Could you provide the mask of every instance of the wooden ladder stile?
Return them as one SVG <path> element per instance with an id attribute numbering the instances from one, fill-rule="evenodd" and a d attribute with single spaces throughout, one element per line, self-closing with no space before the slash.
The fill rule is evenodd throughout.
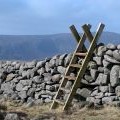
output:
<path id="1" fill-rule="evenodd" d="M 62 79 L 62 81 L 59 87 L 58 91 L 55 96 L 52 104 L 50 109 L 54 109 L 58 106 L 57 105 L 61 103 L 63 106 L 63 110 L 67 110 L 69 107 L 75 94 L 77 89 L 80 85 L 81 79 L 82 79 L 84 74 L 86 70 L 91 57 L 95 50 L 97 43 L 98 40 L 104 28 L 104 24 L 100 23 L 96 32 L 95 36 L 93 37 L 92 33 L 90 31 L 91 26 L 90 25 L 86 25 L 86 24 L 82 26 L 84 33 L 82 36 L 83 37 L 80 37 L 77 31 L 73 25 L 71 28 L 70 28 L 72 32 L 78 43 L 78 44 L 73 54 L 70 62 L 66 70 L 65 75 Z M 69 91 L 69 93 L 66 100 L 61 102 L 59 99 L 59 97 L 60 97 L 62 93 L 61 91 L 67 91 L 67 92 Z M 76 68 L 77 68 L 78 71 L 76 77 L 73 77 L 69 76 L 70 69 L 71 67 Z M 68 80 L 73 80 L 73 84 L 71 89 L 69 90 L 66 90 L 65 87 L 66 84 Z M 78 56 L 82 56 L 83 60 L 81 65 L 80 66 L 77 62 L 76 64 L 76 57 Z M 86 39 L 87 38 L 88 38 L 90 42 L 90 47 L 89 45 L 88 51 L 86 48 L 84 44 L 84 43 Z M 78 40 L 79 39 L 81 40 Z"/>

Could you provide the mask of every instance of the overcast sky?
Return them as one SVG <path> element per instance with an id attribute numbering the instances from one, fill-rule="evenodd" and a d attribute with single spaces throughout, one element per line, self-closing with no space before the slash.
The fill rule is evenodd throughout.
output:
<path id="1" fill-rule="evenodd" d="M 26 34 L 30 35 L 39 34 L 37 35 L 45 34 L 66 33 L 70 32 L 69 27 L 69 26 L 73 24 L 76 25 L 80 32 L 82 32 L 80 26 L 86 23 L 89 23 L 93 25 L 93 31 L 95 30 L 97 25 L 99 22 L 103 22 L 106 26 L 105 31 L 110 31 L 120 33 L 120 0 L 0 0 L 0 34 L 13 34 L 11 35 L 18 34 Z"/>

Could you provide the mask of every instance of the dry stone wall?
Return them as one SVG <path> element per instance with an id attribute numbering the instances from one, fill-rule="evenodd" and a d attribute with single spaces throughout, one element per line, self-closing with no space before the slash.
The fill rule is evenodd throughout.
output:
<path id="1" fill-rule="evenodd" d="M 64 54 L 62 55 L 57 55 L 51 58 L 47 58 L 44 60 L 38 61 L 36 60 L 28 62 L 22 61 L 1 61 L 0 64 L 0 98 L 9 98 L 15 100 L 19 102 L 28 103 L 29 105 L 34 103 L 35 104 L 47 103 L 52 101 L 57 91 L 60 84 L 62 78 L 65 72 L 65 70 L 69 63 L 71 58 L 71 54 Z M 89 103 L 93 103 L 96 105 L 112 104 L 118 106 L 120 105 L 120 45 L 115 46 L 117 45 L 110 44 L 106 45 L 100 44 L 98 46 L 97 53 L 93 54 L 93 56 L 90 62 L 89 63 L 88 68 L 81 82 L 80 86 L 81 87 L 77 89 L 73 102 L 77 102 L 79 103 L 83 101 Z M 69 80 L 66 86 L 67 89 L 70 89 L 73 83 L 73 82 Z M 75 69 L 71 69 L 70 77 L 71 76 L 76 76 L 76 71 Z M 82 59 L 83 58 L 78 58 L 76 62 L 81 63 Z M 66 100 L 66 97 L 62 98 Z M 68 94 L 67 92 L 66 95 Z"/>

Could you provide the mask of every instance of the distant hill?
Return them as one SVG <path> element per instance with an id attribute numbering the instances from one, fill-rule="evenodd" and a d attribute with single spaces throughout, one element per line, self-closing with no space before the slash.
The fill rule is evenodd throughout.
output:
<path id="1" fill-rule="evenodd" d="M 59 54 L 68 53 L 74 50 L 74 49 L 76 45 L 76 41 L 75 41 L 73 36 L 69 33 L 60 33 L 62 34 L 46 35 L 0 35 L 0 59 L 5 60 L 27 60 L 38 59 L 42 59 L 46 57 L 50 57 L 56 54 Z M 120 34 L 109 32 L 104 32 L 102 35 L 100 42 L 104 42 L 105 44 L 110 43 L 116 44 L 120 44 Z"/>

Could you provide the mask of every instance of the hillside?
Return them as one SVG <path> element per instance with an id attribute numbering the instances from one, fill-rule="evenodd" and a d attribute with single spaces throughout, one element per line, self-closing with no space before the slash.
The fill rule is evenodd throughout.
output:
<path id="1" fill-rule="evenodd" d="M 27 60 L 38 59 L 42 59 L 46 57 L 50 57 L 56 54 L 59 54 L 68 53 L 75 49 L 74 48 L 76 44 L 76 43 L 72 35 L 68 33 L 60 33 L 62 34 L 46 35 L 0 35 L 0 59 L 5 60 Z M 109 43 L 119 44 L 120 42 L 120 34 L 109 32 L 104 32 L 102 35 L 100 42 Z"/>

